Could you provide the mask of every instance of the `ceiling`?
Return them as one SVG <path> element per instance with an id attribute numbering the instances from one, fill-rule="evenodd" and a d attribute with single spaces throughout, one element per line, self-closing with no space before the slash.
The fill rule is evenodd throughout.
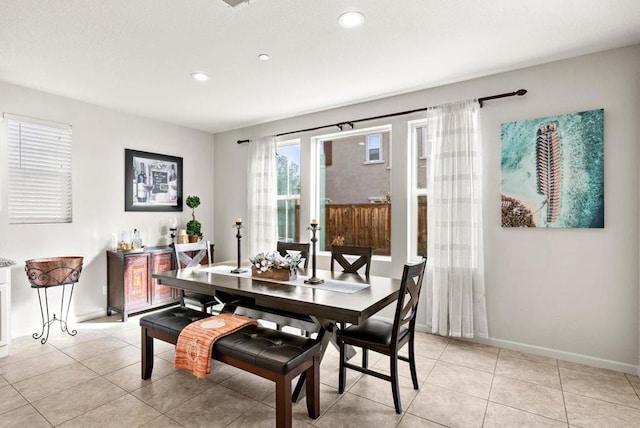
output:
<path id="1" fill-rule="evenodd" d="M 220 0 L 0 0 L 0 80 L 126 112 L 211 132 L 217 132 L 426 88 L 617 47 L 640 43 L 640 1 L 632 0 L 391 0 L 251 0 L 247 6 L 232 8 Z M 367 19 L 362 27 L 348 30 L 338 26 L 338 15 L 348 10 L 359 10 Z M 195 70 L 209 74 L 208 82 L 197 82 L 189 76 Z M 272 59 L 263 62 L 256 57 L 267 52 Z"/>

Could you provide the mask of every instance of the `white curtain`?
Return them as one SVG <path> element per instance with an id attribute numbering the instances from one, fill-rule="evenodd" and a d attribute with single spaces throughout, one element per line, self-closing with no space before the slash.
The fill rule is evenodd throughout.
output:
<path id="1" fill-rule="evenodd" d="M 436 107 L 428 112 L 429 121 L 427 125 L 431 147 L 431 162 L 428 175 L 428 254 L 426 286 L 427 324 L 430 332 L 444 336 L 467 337 L 488 337 L 484 288 L 484 270 L 482 208 L 482 164 L 479 125 L 479 104 L 475 101 L 463 101 Z"/>
<path id="2" fill-rule="evenodd" d="M 253 140 L 249 145 L 248 188 L 248 209 L 246 227 L 242 234 L 247 237 L 249 253 L 246 257 L 252 257 L 260 252 L 275 251 L 277 239 L 277 204 L 276 199 L 277 187 L 276 156 L 276 141 L 274 137 L 264 137 L 257 140 Z"/>

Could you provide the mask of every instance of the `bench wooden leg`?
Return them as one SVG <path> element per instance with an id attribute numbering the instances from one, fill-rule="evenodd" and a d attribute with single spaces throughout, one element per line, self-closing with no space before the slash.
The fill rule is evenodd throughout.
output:
<path id="1" fill-rule="evenodd" d="M 306 399 L 308 415 L 314 419 L 318 418 L 320 414 L 320 379 L 319 373 L 320 361 L 320 354 L 316 354 L 313 359 L 313 364 L 306 372 Z"/>
<path id="2" fill-rule="evenodd" d="M 275 380 L 276 384 L 276 428 L 292 428 L 292 390 L 290 377 L 285 375 L 277 375 Z"/>
<path id="3" fill-rule="evenodd" d="M 148 329 L 145 327 L 141 327 L 141 342 L 142 346 L 141 353 L 141 375 L 142 379 L 146 380 L 150 378 L 153 370 L 154 358 L 153 339 L 154 338 L 148 335 Z"/>

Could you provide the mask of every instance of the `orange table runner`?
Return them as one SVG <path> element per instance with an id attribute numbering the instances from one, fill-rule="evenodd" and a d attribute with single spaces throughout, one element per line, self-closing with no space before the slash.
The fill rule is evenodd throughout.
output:
<path id="1" fill-rule="evenodd" d="M 205 377 L 210 373 L 212 348 L 214 343 L 218 338 L 236 331 L 248 325 L 257 325 L 257 321 L 253 319 L 237 315 L 225 313 L 199 320 L 190 324 L 181 331 L 176 346 L 174 365 L 177 368 L 181 368 L 189 370 L 197 377 L 201 379 Z"/>

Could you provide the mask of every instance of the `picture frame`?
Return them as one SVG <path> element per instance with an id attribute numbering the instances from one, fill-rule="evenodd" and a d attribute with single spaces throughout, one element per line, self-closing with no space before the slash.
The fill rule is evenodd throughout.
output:
<path id="1" fill-rule="evenodd" d="M 129 149 L 125 149 L 125 211 L 149 211 L 153 212 L 174 211 L 183 211 L 183 159 L 178 157 Z"/>

